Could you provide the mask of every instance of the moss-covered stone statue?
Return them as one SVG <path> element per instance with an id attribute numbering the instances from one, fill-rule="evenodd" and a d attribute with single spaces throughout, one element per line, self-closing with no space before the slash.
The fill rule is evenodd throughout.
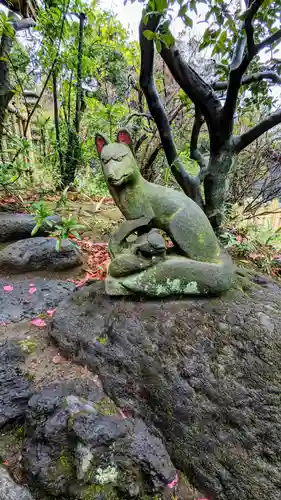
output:
<path id="1" fill-rule="evenodd" d="M 117 143 L 110 143 L 103 135 L 96 135 L 96 146 L 109 189 L 115 202 L 126 219 L 109 241 L 109 250 L 112 260 L 108 270 L 108 277 L 106 281 L 106 290 L 109 295 L 123 295 L 138 294 L 154 297 L 174 295 L 205 295 L 222 293 L 231 287 L 233 269 L 230 257 L 221 249 L 211 226 L 206 216 L 199 206 L 182 192 L 148 182 L 142 177 L 132 151 L 132 141 L 129 133 L 122 129 L 117 135 Z M 175 246 L 166 249 L 165 241 L 159 230 L 170 238 Z M 128 237 L 134 233 L 138 234 L 135 241 L 129 242 Z"/>

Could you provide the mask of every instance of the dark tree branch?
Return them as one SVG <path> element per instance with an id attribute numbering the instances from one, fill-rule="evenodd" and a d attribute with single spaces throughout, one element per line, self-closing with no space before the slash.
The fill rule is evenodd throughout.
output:
<path id="1" fill-rule="evenodd" d="M 192 130 L 190 145 L 190 158 L 196 161 L 200 167 L 200 171 L 199 176 L 200 182 L 202 182 L 207 173 L 208 169 L 208 163 L 201 152 L 199 151 L 198 146 L 198 140 L 200 131 L 202 126 L 204 122 L 204 118 L 202 116 L 201 111 L 197 108 L 195 108 L 195 115 L 194 122 Z"/>
<path id="2" fill-rule="evenodd" d="M 257 50 L 257 52 L 261 51 L 264 48 L 271 45 L 277 41 L 281 39 L 281 29 L 279 29 L 272 35 L 267 38 L 262 42 L 256 46 Z"/>
<path id="3" fill-rule="evenodd" d="M 61 145 L 60 135 L 59 114 L 58 104 L 57 85 L 57 79 L 56 70 L 55 68 L 52 75 L 53 85 L 53 94 L 54 114 L 54 118 L 56 137 L 56 142 L 57 150 L 59 158 L 60 170 L 61 175 L 63 175 L 64 171 L 64 160 Z"/>
<path id="4" fill-rule="evenodd" d="M 242 61 L 246 44 L 246 40 L 247 41 L 245 36 L 241 35 L 238 40 L 235 48 L 234 51 L 233 57 L 230 65 L 230 69 L 233 70 L 237 69 L 240 65 Z"/>
<path id="5" fill-rule="evenodd" d="M 55 68 L 60 50 L 61 43 L 63 35 L 64 26 L 66 18 L 66 14 L 67 14 L 69 8 L 70 0 L 67 0 L 67 2 L 66 6 L 62 15 L 62 19 L 60 31 L 59 36 L 59 40 L 55 57 L 48 73 L 46 79 L 39 95 L 29 115 L 24 128 L 24 135 L 25 135 L 32 117 L 35 112 L 44 93 L 50 79 L 53 73 L 54 68 Z"/>
<path id="6" fill-rule="evenodd" d="M 74 124 L 75 128 L 77 134 L 79 134 L 80 129 L 80 125 L 82 106 L 83 95 L 82 86 L 82 63 L 83 47 L 84 29 L 86 18 L 85 13 L 79 13 L 79 35 L 78 50 L 77 73 L 77 80 L 76 103 L 76 108 Z"/>
<path id="7" fill-rule="evenodd" d="M 161 55 L 175 79 L 191 100 L 201 111 L 209 127 L 217 126 L 218 114 L 221 109 L 221 105 L 220 101 L 209 84 L 205 82 L 195 70 L 183 60 L 179 51 L 175 46 L 169 48 L 163 45 L 162 46 Z"/>
<path id="8" fill-rule="evenodd" d="M 35 21 L 31 18 L 23 18 L 25 19 L 17 20 L 13 21 L 12 26 L 13 24 L 13 27 L 16 32 L 28 29 L 32 27 L 35 27 L 36 25 Z"/>
<path id="9" fill-rule="evenodd" d="M 148 137 L 147 134 L 142 134 L 142 136 L 136 141 L 135 148 L 134 148 L 136 153 L 139 149 L 141 145 L 147 138 Z"/>
<path id="10" fill-rule="evenodd" d="M 245 148 L 263 134 L 275 126 L 281 123 L 281 109 L 266 118 L 261 122 L 240 136 L 234 139 L 235 152 L 238 153 Z"/>
<path id="11" fill-rule="evenodd" d="M 153 75 L 154 49 L 154 42 L 146 38 L 143 33 L 147 29 L 155 32 L 158 26 L 160 20 L 160 16 L 154 15 L 149 18 L 148 24 L 145 26 L 141 20 L 139 31 L 141 55 L 140 85 L 145 95 L 150 112 L 156 123 L 168 163 L 175 178 L 186 194 L 197 201 L 202 206 L 202 198 L 198 182 L 186 172 L 178 157 L 175 145 L 174 143 L 168 118 L 155 86 Z"/>
<path id="12" fill-rule="evenodd" d="M 256 73 L 246 76 L 244 76 L 241 81 L 241 85 L 244 85 L 260 81 L 266 79 L 278 84 L 281 84 L 281 77 L 277 74 L 272 71 L 266 71 L 262 72 Z M 228 81 L 219 81 L 213 83 L 212 86 L 215 91 L 219 91 L 226 90 L 228 85 Z"/>
<path id="13" fill-rule="evenodd" d="M 132 113 L 127 117 L 125 121 L 125 125 L 126 125 L 133 119 L 137 117 L 140 118 L 140 117 L 147 118 L 147 120 L 153 120 L 152 116 L 148 113 L 141 113 L 135 112 L 137 113 Z"/>
<path id="14" fill-rule="evenodd" d="M 245 55 L 245 42 L 242 42 L 240 37 L 236 46 L 235 53 L 239 53 L 240 65 L 237 59 L 233 65 L 230 65 L 230 71 L 225 102 L 221 115 L 221 119 L 222 131 L 223 131 L 225 140 L 230 137 L 233 131 L 233 118 L 235 113 L 239 91 L 242 79 L 250 63 L 256 54 L 257 50 L 253 39 L 254 29 L 252 23 L 254 17 L 265 0 L 247 0 L 248 7 L 244 14 L 244 22 L 241 31 L 245 30 L 246 34 L 247 47 L 247 51 Z"/>

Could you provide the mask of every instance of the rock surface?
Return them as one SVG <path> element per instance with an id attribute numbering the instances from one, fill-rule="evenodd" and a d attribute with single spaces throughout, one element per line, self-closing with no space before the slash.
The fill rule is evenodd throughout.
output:
<path id="1" fill-rule="evenodd" d="M 17 322 L 23 319 L 33 318 L 37 315 L 42 313 L 57 306 L 60 301 L 75 290 L 75 285 L 69 282 L 58 280 L 54 280 L 36 279 L 31 282 L 31 280 L 11 281 L 13 280 L 5 281 L 0 279 L 0 324 L 12 321 Z"/>
<path id="2" fill-rule="evenodd" d="M 123 417 L 114 404 L 102 391 L 98 386 L 93 385 L 89 387 L 79 381 L 72 381 L 68 383 L 50 386 L 30 398 L 27 422 L 27 440 L 23 452 L 23 466 L 32 484 L 38 486 L 50 495 L 85 500 L 100 500 L 132 498 L 144 499 L 153 498 L 155 493 L 163 491 L 176 477 L 176 471 L 160 439 L 150 433 L 142 420 Z"/>
<path id="3" fill-rule="evenodd" d="M 0 252 L 0 270 L 15 273 L 43 270 L 45 269 L 54 271 L 65 270 L 80 265 L 82 262 L 81 251 L 73 245 L 69 240 L 63 240 L 60 252 L 56 251 L 56 238 L 38 237 L 27 239 L 18 241 L 7 246 Z"/>
<path id="4" fill-rule="evenodd" d="M 24 421 L 29 399 L 32 396 L 33 392 L 30 382 L 27 381 L 18 366 L 19 362 L 24 360 L 24 358 L 20 348 L 15 345 L 5 343 L 0 345 L 0 429 L 8 424 L 12 424 L 16 421 Z M 1 497 L 1 473 L 0 476 L 0 499 L 5 497 Z"/>
<path id="5" fill-rule="evenodd" d="M 280 498 L 281 472 L 281 317 L 280 312 L 281 290 L 275 283 L 269 281 L 262 286 L 256 285 L 246 292 L 236 290 L 221 298 L 213 299 L 146 301 L 114 299 L 105 296 L 102 283 L 88 285 L 65 300 L 58 308 L 52 323 L 51 334 L 63 352 L 84 363 L 100 375 L 107 393 L 123 411 L 139 415 L 164 435 L 167 449 L 176 467 L 184 471 L 191 481 L 212 500 L 239 500 Z"/>
<path id="6" fill-rule="evenodd" d="M 32 215 L 24 214 L 16 214 L 0 213 L 0 242 L 5 242 L 18 240 L 31 237 L 31 233 L 36 224 L 34 217 Z M 50 233 L 51 227 L 45 222 L 38 231 L 37 236 L 45 235 Z M 57 223 L 61 219 L 57 216 L 51 216 L 46 219 Z"/>
<path id="7" fill-rule="evenodd" d="M 0 466 L 0 500 L 34 500 L 27 488 L 17 485 L 11 477 L 8 472 L 5 468 Z"/>

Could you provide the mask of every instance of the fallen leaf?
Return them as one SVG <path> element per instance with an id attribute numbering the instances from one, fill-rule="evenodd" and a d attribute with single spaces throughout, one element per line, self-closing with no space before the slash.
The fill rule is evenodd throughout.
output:
<path id="1" fill-rule="evenodd" d="M 33 288 L 29 288 L 29 293 L 32 294 L 36 292 L 37 290 L 37 288 L 35 287 L 31 287 Z"/>
<path id="2" fill-rule="evenodd" d="M 57 355 L 52 358 L 52 362 L 55 364 L 63 364 L 67 363 L 67 360 L 65 358 L 58 354 L 59 355 Z"/>
<path id="3" fill-rule="evenodd" d="M 36 326 L 41 328 L 47 326 L 47 323 L 43 320 L 40 318 L 36 318 L 32 320 L 31 321 L 30 323 Z"/>
<path id="4" fill-rule="evenodd" d="M 10 292 L 15 288 L 11 285 L 4 285 L 3 288 L 4 291 L 6 292 Z"/>
<path id="5" fill-rule="evenodd" d="M 51 310 L 47 310 L 47 315 L 51 317 L 53 316 L 56 310 L 57 309 L 53 309 Z"/>

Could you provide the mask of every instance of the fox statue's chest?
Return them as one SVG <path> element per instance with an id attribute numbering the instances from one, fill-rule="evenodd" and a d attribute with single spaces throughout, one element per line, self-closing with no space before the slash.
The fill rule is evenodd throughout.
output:
<path id="1" fill-rule="evenodd" d="M 128 185 L 129 186 L 122 189 L 116 189 L 115 187 L 111 187 L 110 190 L 115 202 L 123 214 L 128 220 L 137 219 L 143 217 L 153 217 L 154 215 L 152 207 L 141 186 L 132 187 Z"/>

